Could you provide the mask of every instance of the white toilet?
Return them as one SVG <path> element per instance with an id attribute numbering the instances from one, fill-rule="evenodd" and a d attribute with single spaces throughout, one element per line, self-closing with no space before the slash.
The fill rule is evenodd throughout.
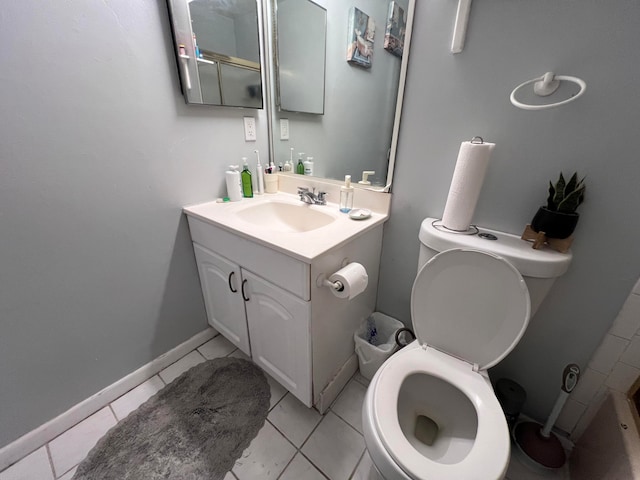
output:
<path id="1" fill-rule="evenodd" d="M 524 333 L 529 321 L 556 278 L 567 270 L 572 256 L 545 249 L 534 250 L 517 236 L 484 229 L 477 235 L 454 234 L 439 227 L 437 219 L 427 218 L 421 225 L 419 270 L 413 286 L 411 301 L 412 322 L 417 339 L 385 362 L 377 372 L 368 388 L 363 408 L 363 426 L 366 445 L 374 464 L 385 479 L 490 480 L 503 478 L 509 463 L 510 441 L 506 420 L 489 380 L 487 369 L 497 364 L 514 348 Z"/>

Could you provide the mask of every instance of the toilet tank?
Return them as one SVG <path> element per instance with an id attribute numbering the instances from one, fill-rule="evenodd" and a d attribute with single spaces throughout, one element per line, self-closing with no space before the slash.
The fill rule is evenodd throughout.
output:
<path id="1" fill-rule="evenodd" d="M 426 218 L 421 225 L 419 237 L 421 243 L 418 266 L 418 270 L 431 258 L 438 253 L 455 248 L 467 248 L 495 254 L 509 261 L 522 275 L 528 287 L 531 301 L 531 316 L 533 316 L 549 291 L 555 280 L 567 271 L 572 258 L 571 252 L 561 253 L 547 247 L 537 250 L 533 249 L 531 243 L 523 240 L 518 236 L 511 234 L 478 227 L 479 232 L 474 235 L 454 233 L 440 226 L 441 221 L 433 218 Z"/>

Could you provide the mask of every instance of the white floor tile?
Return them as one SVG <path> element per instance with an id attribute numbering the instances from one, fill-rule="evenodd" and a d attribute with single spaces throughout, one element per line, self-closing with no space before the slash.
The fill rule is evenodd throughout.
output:
<path id="1" fill-rule="evenodd" d="M 116 420 L 109 407 L 105 407 L 65 432 L 50 442 L 49 447 L 54 468 L 56 474 L 61 474 L 66 472 L 80 462 L 103 435 L 112 427 L 117 424 Z"/>
<path id="2" fill-rule="evenodd" d="M 236 349 L 236 350 L 227 356 L 231 357 L 240 358 L 245 360 L 252 361 L 252 359 L 247 355 L 239 349 Z"/>
<path id="3" fill-rule="evenodd" d="M 53 480 L 54 476 L 51 467 L 46 449 L 46 447 L 42 447 L 21 460 L 0 473 L 0 480 Z"/>
<path id="4" fill-rule="evenodd" d="M 290 443 L 267 421 L 258 434 L 236 462 L 232 470 L 233 474 L 240 480 L 253 480 L 257 479 L 266 480 L 275 479 L 279 476 L 296 453 L 295 447 Z"/>
<path id="5" fill-rule="evenodd" d="M 197 349 L 207 360 L 209 360 L 226 356 L 235 350 L 237 348 L 222 335 L 218 335 L 201 346 Z"/>
<path id="6" fill-rule="evenodd" d="M 128 415 L 135 410 L 164 387 L 163 381 L 156 375 L 136 387 L 111 403 L 111 406 L 118 420 L 122 420 Z"/>
<path id="7" fill-rule="evenodd" d="M 298 453 L 287 467 L 283 473 L 279 480 L 325 480 L 325 478 L 302 454 Z"/>
<path id="8" fill-rule="evenodd" d="M 345 387 L 332 405 L 330 409 L 362 434 L 362 407 L 367 388 L 356 381 L 352 379 Z"/>
<path id="9" fill-rule="evenodd" d="M 353 378 L 360 383 L 366 387 L 370 384 L 370 380 L 366 378 L 358 371 L 354 376 Z"/>
<path id="10" fill-rule="evenodd" d="M 351 478 L 353 480 L 384 480 L 384 478 L 379 474 L 374 465 L 368 452 L 366 450 L 353 475 Z"/>
<path id="11" fill-rule="evenodd" d="M 323 419 L 302 448 L 302 452 L 328 477 L 333 480 L 343 480 L 348 478 L 354 470 L 365 448 L 363 437 L 350 426 L 330 411 Z"/>
<path id="12" fill-rule="evenodd" d="M 204 357 L 195 350 L 194 350 L 160 372 L 159 375 L 166 384 L 168 384 L 185 372 L 194 366 L 205 361 Z"/>
<path id="13" fill-rule="evenodd" d="M 71 480 L 77 469 L 77 467 L 74 467 L 74 468 L 65 474 L 61 477 L 58 478 L 58 480 Z"/>
<path id="14" fill-rule="evenodd" d="M 237 477 L 234 476 L 232 472 L 227 472 L 223 480 L 236 480 Z"/>
<path id="15" fill-rule="evenodd" d="M 270 388 L 270 410 L 286 395 L 287 391 L 282 385 L 265 372 L 265 376 L 269 384 Z"/>
<path id="16" fill-rule="evenodd" d="M 288 393 L 271 411 L 268 416 L 269 421 L 277 428 L 297 447 L 301 447 L 304 442 L 315 427 L 320 421 L 322 417 L 315 409 L 307 407 L 290 393 Z"/>

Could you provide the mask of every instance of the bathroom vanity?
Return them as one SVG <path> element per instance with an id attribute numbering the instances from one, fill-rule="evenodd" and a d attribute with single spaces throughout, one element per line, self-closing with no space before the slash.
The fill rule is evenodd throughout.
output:
<path id="1" fill-rule="evenodd" d="M 387 218 L 386 211 L 373 211 L 370 219 L 355 222 L 339 211 L 337 204 L 306 205 L 295 194 L 277 193 L 231 203 L 211 202 L 184 208 L 189 224 L 209 323 L 306 405 L 324 412 L 357 368 L 357 359 L 354 353 L 353 332 L 375 309 L 383 224 Z M 322 280 L 352 261 L 359 263 L 366 268 L 369 278 L 368 285 L 364 292 L 350 300 L 337 298 L 328 287 L 322 285 Z M 362 190 L 361 201 L 368 195 L 382 195 Z"/>

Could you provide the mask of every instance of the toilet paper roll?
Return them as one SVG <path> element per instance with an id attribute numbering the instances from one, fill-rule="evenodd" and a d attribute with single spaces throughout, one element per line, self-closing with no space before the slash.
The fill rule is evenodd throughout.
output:
<path id="1" fill-rule="evenodd" d="M 330 283 L 338 281 L 342 283 L 343 287 L 341 290 L 338 290 L 331 288 L 332 293 L 339 298 L 347 298 L 350 300 L 364 291 L 368 284 L 368 275 L 364 266 L 355 262 L 347 265 L 343 268 L 333 274 L 329 278 Z"/>
<path id="2" fill-rule="evenodd" d="M 461 144 L 442 220 L 443 225 L 450 230 L 465 231 L 469 229 L 483 183 L 491 153 L 496 145 L 492 143 L 473 143 L 468 141 Z"/>

